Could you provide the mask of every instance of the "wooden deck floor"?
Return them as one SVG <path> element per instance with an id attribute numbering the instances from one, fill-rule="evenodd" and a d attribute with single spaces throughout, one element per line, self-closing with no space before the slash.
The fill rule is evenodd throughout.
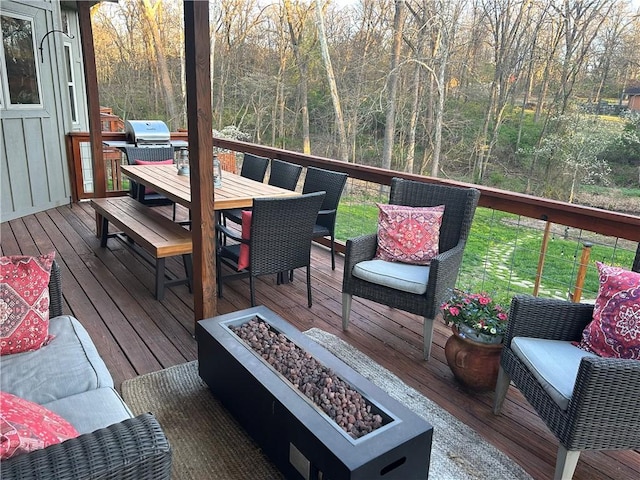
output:
<path id="1" fill-rule="evenodd" d="M 95 234 L 94 212 L 87 203 L 58 208 L 1 224 L 1 249 L 3 254 L 37 254 L 55 250 L 62 269 L 65 310 L 79 319 L 89 331 L 118 386 L 123 380 L 197 358 L 194 338 L 193 298 L 185 287 L 170 288 L 161 303 L 153 298 L 154 273 L 151 266 L 116 241 L 109 241 L 109 249 L 101 249 Z M 443 324 L 436 324 L 432 357 L 428 363 L 422 359 L 422 329 L 419 317 L 354 298 L 350 330 L 344 333 L 341 328 L 341 300 L 342 258 L 338 258 L 336 271 L 331 271 L 328 250 L 314 246 L 312 263 L 313 307 L 307 308 L 304 274 L 300 271 L 292 284 L 276 285 L 274 278 L 265 277 L 257 282 L 257 303 L 265 305 L 301 330 L 317 327 L 337 335 L 362 351 L 454 415 L 520 464 L 535 479 L 552 479 L 557 441 L 517 391 L 511 387 L 501 416 L 491 414 L 492 394 L 468 394 L 456 383 L 445 361 L 444 345 L 450 333 Z M 588 452 L 581 455 L 574 479 L 640 479 L 640 451 L 617 452 Z M 248 281 L 240 281 L 225 286 L 225 297 L 219 300 L 219 313 L 225 313 L 249 307 Z M 176 261 L 168 261 L 168 267 L 177 273 L 182 273 L 182 266 Z"/>

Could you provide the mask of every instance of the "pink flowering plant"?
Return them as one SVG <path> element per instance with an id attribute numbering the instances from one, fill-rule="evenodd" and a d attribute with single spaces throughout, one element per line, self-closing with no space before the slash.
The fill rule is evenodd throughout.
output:
<path id="1" fill-rule="evenodd" d="M 481 337 L 501 337 L 505 334 L 507 325 L 507 313 L 504 308 L 486 293 L 470 293 L 455 289 L 449 300 L 442 304 L 441 308 L 445 324 L 452 324 L 457 326 L 459 330 L 461 325 L 467 326 Z"/>

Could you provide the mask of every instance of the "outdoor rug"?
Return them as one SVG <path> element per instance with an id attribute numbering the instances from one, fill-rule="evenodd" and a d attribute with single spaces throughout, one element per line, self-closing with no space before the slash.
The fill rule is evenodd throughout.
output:
<path id="1" fill-rule="evenodd" d="M 198 374 L 197 362 L 194 361 L 125 381 L 122 385 L 123 398 L 135 414 L 151 412 L 157 417 L 171 444 L 173 455 L 173 480 L 262 480 L 281 479 L 281 475 L 231 415 L 213 395 Z M 434 428 L 429 478 L 437 480 L 531 479 L 529 475 L 514 462 L 457 419 L 412 388 L 403 383 L 399 378 L 356 349 L 332 334 L 313 328 L 305 333 L 390 395 L 427 420 Z"/>

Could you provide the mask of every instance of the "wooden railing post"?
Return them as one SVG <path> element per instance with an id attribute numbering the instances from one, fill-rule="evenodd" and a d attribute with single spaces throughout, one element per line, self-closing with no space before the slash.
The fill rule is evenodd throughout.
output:
<path id="1" fill-rule="evenodd" d="M 573 294 L 570 296 L 570 300 L 575 303 L 579 303 L 581 299 L 582 292 L 587 270 L 592 244 L 588 242 L 584 242 L 577 276 Z"/>
<path id="2" fill-rule="evenodd" d="M 546 254 L 548 246 L 549 237 L 551 225 L 551 222 L 547 221 L 545 226 L 539 258 L 533 291 L 533 296 L 538 296 Z"/>

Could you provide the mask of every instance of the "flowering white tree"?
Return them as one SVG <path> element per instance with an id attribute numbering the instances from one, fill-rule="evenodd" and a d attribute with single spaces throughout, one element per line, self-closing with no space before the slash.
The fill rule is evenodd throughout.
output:
<path id="1" fill-rule="evenodd" d="M 568 191 L 565 201 L 572 203 L 580 184 L 607 183 L 607 177 L 611 170 L 606 161 L 598 156 L 612 142 L 620 138 L 622 127 L 616 123 L 601 121 L 598 117 L 582 114 L 560 115 L 554 119 L 557 126 L 555 132 L 544 138 L 539 147 L 534 148 L 533 154 L 540 158 L 546 159 L 551 174 L 550 179 L 559 182 L 564 192 Z"/>

